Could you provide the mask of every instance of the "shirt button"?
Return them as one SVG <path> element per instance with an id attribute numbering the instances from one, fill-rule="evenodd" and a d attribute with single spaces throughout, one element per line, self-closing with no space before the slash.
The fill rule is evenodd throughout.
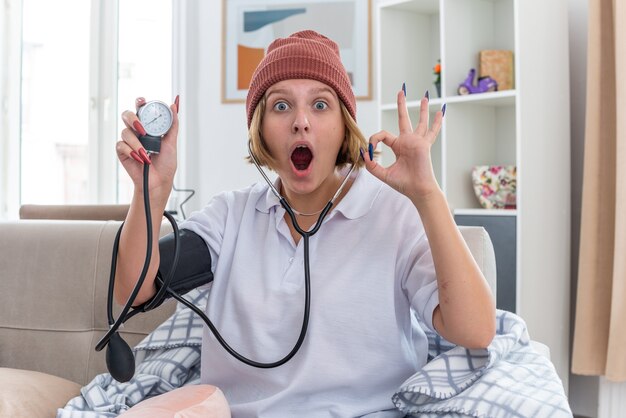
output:
<path id="1" fill-rule="evenodd" d="M 289 263 L 292 263 L 294 261 L 294 257 L 290 257 L 289 259 Z"/>

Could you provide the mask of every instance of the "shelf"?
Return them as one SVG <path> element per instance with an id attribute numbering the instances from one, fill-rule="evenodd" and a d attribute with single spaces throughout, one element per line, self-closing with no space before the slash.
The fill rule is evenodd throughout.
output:
<path id="1" fill-rule="evenodd" d="M 515 104 L 516 90 L 506 90 L 504 91 L 500 91 L 466 95 L 450 96 L 446 98 L 446 103 L 468 103 L 493 106 L 511 106 Z"/>
<path id="2" fill-rule="evenodd" d="M 454 215 L 461 215 L 484 216 L 517 216 L 517 209 L 492 209 L 470 208 L 461 208 L 459 209 L 454 209 L 453 212 Z"/>
<path id="3" fill-rule="evenodd" d="M 379 3 L 379 8 L 386 8 L 425 14 L 434 14 L 438 13 L 439 9 L 439 0 L 384 0 Z"/>
<path id="4" fill-rule="evenodd" d="M 379 108 L 383 111 L 396 111 L 397 107 L 396 103 L 388 103 L 386 104 L 382 104 Z M 440 107 L 443 105 L 444 101 L 440 98 L 436 98 L 429 101 L 429 107 L 436 107 L 434 106 Z M 420 107 L 420 100 L 413 100 L 407 102 L 407 108 L 411 109 L 415 109 Z"/>
<path id="5" fill-rule="evenodd" d="M 492 92 L 469 95 L 463 95 L 451 96 L 444 98 L 435 98 L 430 100 L 429 105 L 432 107 L 441 107 L 444 103 L 451 104 L 472 104 L 497 107 L 514 106 L 517 94 L 515 90 L 507 90 L 505 91 Z M 395 111 L 397 107 L 396 103 L 385 103 L 380 106 L 381 111 Z M 420 104 L 420 100 L 408 101 L 406 106 L 410 109 L 415 108 L 419 108 Z"/>

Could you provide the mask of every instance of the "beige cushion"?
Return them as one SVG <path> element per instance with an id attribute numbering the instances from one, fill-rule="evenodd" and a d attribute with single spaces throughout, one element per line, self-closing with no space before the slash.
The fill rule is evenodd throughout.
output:
<path id="1" fill-rule="evenodd" d="M 64 406 L 69 400 L 79 394 L 80 385 L 62 378 L 43 373 L 9 368 L 0 368 L 0 417 L 22 418 L 48 418 L 56 416 L 57 409 Z"/>

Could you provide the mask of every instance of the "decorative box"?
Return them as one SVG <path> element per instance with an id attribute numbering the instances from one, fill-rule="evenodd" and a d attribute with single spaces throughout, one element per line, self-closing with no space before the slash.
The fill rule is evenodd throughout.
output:
<path id="1" fill-rule="evenodd" d="M 514 77 L 513 52 L 508 50 L 482 50 L 479 54 L 479 77 L 488 76 L 495 79 L 498 84 L 498 91 L 514 89 Z"/>

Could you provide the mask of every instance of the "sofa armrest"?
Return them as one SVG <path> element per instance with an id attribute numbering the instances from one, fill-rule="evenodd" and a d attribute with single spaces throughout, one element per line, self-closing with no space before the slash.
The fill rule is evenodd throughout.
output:
<path id="1" fill-rule="evenodd" d="M 488 283 L 494 297 L 497 293 L 496 262 L 493 244 L 488 233 L 483 227 L 475 226 L 459 226 L 460 231 L 474 258 Z"/>

